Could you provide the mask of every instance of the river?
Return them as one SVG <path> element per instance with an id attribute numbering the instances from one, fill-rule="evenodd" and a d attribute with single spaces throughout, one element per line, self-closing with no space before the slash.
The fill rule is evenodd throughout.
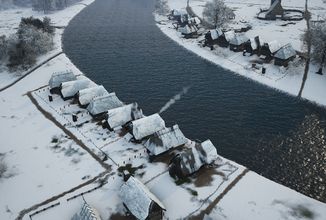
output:
<path id="1" fill-rule="evenodd" d="M 285 140 L 292 136 L 303 127 L 300 125 L 311 117 L 322 122 L 326 117 L 326 110 L 254 82 L 210 63 L 183 48 L 165 36 L 156 26 L 152 13 L 154 5 L 153 1 L 147 0 L 97 0 L 75 17 L 65 31 L 63 40 L 64 51 L 76 66 L 96 83 L 104 85 L 110 92 L 115 91 L 118 97 L 126 103 L 137 101 L 147 115 L 158 112 L 171 98 L 187 87 L 189 91 L 185 94 L 161 115 L 169 126 L 177 123 L 188 138 L 195 140 L 205 140 L 209 138 L 217 148 L 218 154 L 246 166 L 256 172 L 312 197 L 326 201 L 326 192 L 319 187 L 325 184 L 326 176 L 325 170 L 320 170 L 325 164 L 325 160 L 320 161 L 323 150 L 319 147 L 308 152 L 304 150 L 293 149 Z M 303 158 L 308 158 L 313 164 L 306 166 L 302 166 Z M 324 132 L 325 125 L 321 122 L 318 129 Z M 310 174 L 303 178 L 302 173 Z M 296 146 L 301 149 L 307 146 Z M 284 144 L 280 147 L 280 140 Z"/>

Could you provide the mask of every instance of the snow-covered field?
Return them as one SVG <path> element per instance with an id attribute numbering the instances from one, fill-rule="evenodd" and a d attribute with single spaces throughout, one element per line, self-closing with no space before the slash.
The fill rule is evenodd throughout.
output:
<path id="1" fill-rule="evenodd" d="M 84 194 L 84 199 L 98 210 L 103 219 L 120 219 L 126 212 L 118 193 L 120 187 L 123 182 L 122 177 L 118 170 L 129 164 L 135 169 L 135 176 L 141 180 L 166 206 L 165 219 L 182 219 L 208 211 L 213 219 L 310 219 L 301 215 L 307 213 L 317 219 L 326 219 L 326 205 L 264 178 L 250 171 L 246 174 L 246 168 L 224 158 L 220 157 L 215 167 L 205 168 L 191 178 L 189 182 L 177 185 L 167 172 L 167 167 L 169 160 L 170 154 L 156 162 L 149 163 L 148 156 L 143 146 L 130 142 L 130 135 L 120 130 L 111 133 L 92 120 L 85 110 L 68 101 L 64 101 L 58 96 L 54 95 L 52 103 L 48 99 L 49 91 L 47 85 L 51 75 L 54 72 L 70 69 L 77 75 L 83 75 L 70 61 L 64 53 L 49 62 L 13 86 L 4 91 L 0 92 L 0 141 L 0 160 L 7 164 L 8 169 L 0 180 L 0 219 L 15 219 L 20 211 L 86 182 L 104 171 L 103 164 L 98 162 L 91 154 L 83 149 L 78 143 L 80 141 L 97 156 L 102 158 L 103 153 L 110 157 L 104 162 L 110 166 L 109 173 L 105 178 L 107 183 L 94 191 Z M 80 209 L 83 202 L 81 195 L 67 202 L 67 199 L 85 192 L 98 186 L 100 182 L 94 182 L 49 203 L 25 215 L 23 219 L 30 219 L 28 215 L 47 206 L 60 202 L 60 205 L 33 216 L 32 219 L 48 220 L 71 219 L 72 215 Z M 56 15 L 57 21 L 67 25 L 71 18 L 83 8 L 77 5 L 60 12 L 62 17 Z M 78 142 L 70 137 L 52 121 L 48 119 L 39 111 L 28 95 L 32 94 L 42 111 L 46 112 L 77 138 Z M 3 10 L 0 21 L 6 23 L 3 19 L 10 18 L 11 13 Z M 78 121 L 74 123 L 71 116 L 74 112 L 78 115 Z M 57 35 L 57 47 L 61 48 L 61 36 Z M 224 197 L 220 200 L 219 196 L 224 192 Z M 193 144 L 189 139 L 188 146 Z M 243 179 L 237 178 L 244 174 Z M 2 17 L 3 12 L 8 14 Z M 92 0 L 86 0 L 89 4 Z"/>
<path id="2" fill-rule="evenodd" d="M 195 53 L 199 56 L 233 72 L 263 84 L 295 96 L 299 94 L 304 68 L 303 62 L 296 58 L 287 68 L 275 66 L 273 62 L 269 64 L 263 64 L 266 69 L 266 74 L 261 74 L 262 70 L 251 68 L 251 63 L 259 59 L 256 55 L 252 56 L 242 56 L 242 53 L 236 53 L 232 52 L 227 48 L 216 48 L 213 52 L 207 47 L 200 47 L 203 36 L 196 39 L 183 39 L 180 35 L 173 27 L 170 21 L 164 16 L 155 15 L 157 21 L 161 21 L 157 24 L 162 32 L 182 46 Z M 260 8 L 269 8 L 270 1 L 266 1 L 250 0 L 246 2 L 227 0 L 226 4 L 233 9 L 236 15 L 236 19 L 230 24 L 229 28 L 238 28 L 250 24 L 253 28 L 245 33 L 247 37 L 251 38 L 258 35 L 266 42 L 277 40 L 282 44 L 291 43 L 296 50 L 302 51 L 301 35 L 305 29 L 305 21 L 294 22 L 294 24 L 284 21 L 262 21 L 255 18 Z M 326 75 L 319 75 L 314 73 L 318 70 L 318 65 L 311 65 L 307 81 L 303 93 L 302 97 L 323 106 L 326 106 L 326 99 L 324 95 L 326 92 Z M 326 9 L 326 4 L 319 0 L 309 1 L 312 18 L 316 20 L 325 15 Z M 198 16 L 202 16 L 203 7 L 208 0 L 190 0 L 190 5 L 194 11 Z M 285 8 L 303 9 L 304 1 L 285 0 L 281 2 Z M 169 8 L 174 9 L 185 10 L 187 2 L 187 0 L 168 0 Z M 204 33 L 208 30 L 200 29 Z"/>
<path id="3" fill-rule="evenodd" d="M 28 17 L 32 16 L 35 18 L 40 18 L 41 20 L 46 16 L 50 18 L 52 23 L 56 26 L 60 27 L 64 27 L 68 25 L 71 19 L 86 6 L 82 4 L 90 5 L 95 0 L 83 0 L 82 2 L 75 5 L 69 7 L 63 10 L 54 12 L 49 14 L 45 14 L 41 12 L 34 11 L 30 8 L 17 8 L 5 10 L 0 10 L 0 36 L 4 35 L 8 36 L 16 32 L 22 17 Z M 13 82 L 20 77 L 27 71 L 9 72 L 8 68 L 7 68 L 0 64 L 0 89 Z M 57 53 L 62 51 L 61 39 L 64 29 L 56 29 L 54 40 L 54 48 L 49 52 L 37 58 L 36 65 L 41 63 Z"/>

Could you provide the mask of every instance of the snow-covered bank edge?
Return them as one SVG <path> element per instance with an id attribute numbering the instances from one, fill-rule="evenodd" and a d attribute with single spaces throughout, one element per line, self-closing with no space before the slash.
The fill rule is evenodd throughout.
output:
<path id="1" fill-rule="evenodd" d="M 208 47 L 204 48 L 199 46 L 197 41 L 193 39 L 183 39 L 180 35 L 173 27 L 166 17 L 158 15 L 154 12 L 154 16 L 156 23 L 156 25 L 165 35 L 178 44 L 201 58 L 206 60 L 222 68 L 230 71 L 238 75 L 246 77 L 246 78 L 262 84 L 290 96 L 297 97 L 298 95 L 302 79 L 303 72 L 298 74 L 289 73 L 284 73 L 284 75 L 276 79 L 271 78 L 251 69 L 248 65 L 244 65 L 241 57 L 243 53 L 234 53 L 231 57 L 225 58 L 211 52 Z M 303 93 L 302 98 L 319 106 L 325 108 L 326 106 L 326 100 L 323 96 L 326 92 L 326 77 L 322 77 L 316 74 L 313 74 L 313 70 L 310 70 Z M 221 50 L 229 50 L 228 48 Z"/>

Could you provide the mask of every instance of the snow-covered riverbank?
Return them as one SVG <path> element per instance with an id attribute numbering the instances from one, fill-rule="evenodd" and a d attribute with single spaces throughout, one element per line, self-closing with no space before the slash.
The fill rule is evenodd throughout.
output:
<path id="1" fill-rule="evenodd" d="M 63 53 L 10 88 L 0 93 L 0 134 L 1 146 L 0 157 L 9 166 L 4 178 L 0 179 L 0 219 L 15 219 L 20 211 L 46 199 L 70 189 L 90 179 L 103 171 L 103 167 L 96 161 L 72 139 L 39 111 L 26 94 L 31 91 L 39 106 L 97 154 L 101 155 L 93 144 L 99 145 L 117 164 L 132 163 L 133 167 L 137 167 L 136 176 L 163 202 L 167 209 L 164 219 L 177 219 L 184 218 L 191 213 L 197 215 L 206 210 L 210 204 L 214 204 L 213 209 L 209 212 L 213 219 L 290 219 L 307 219 L 304 214 L 308 213 L 318 220 L 326 219 L 326 205 L 266 179 L 251 171 L 245 174 L 237 183 L 233 181 L 245 171 L 244 167 L 220 156 L 220 166 L 215 170 L 207 170 L 200 173 L 188 183 L 177 186 L 166 171 L 167 167 L 166 162 L 148 163 L 148 157 L 142 145 L 129 142 L 130 134 L 118 138 L 119 133 L 106 130 L 91 120 L 84 110 L 69 101 L 63 101 L 60 96 L 53 96 L 53 103 L 47 100 L 49 94 L 47 84 L 53 72 L 70 69 L 77 75 L 83 75 Z M 110 159 L 105 162 L 113 168 L 107 183 L 100 189 L 84 195 L 85 200 L 97 208 L 103 219 L 118 218 L 125 213 L 118 191 L 123 179 L 118 174 L 116 165 Z M 59 206 L 32 217 L 36 220 L 41 219 L 51 220 L 60 219 L 70 219 L 73 214 L 78 211 L 83 203 L 83 198 L 78 198 L 70 201 L 66 199 L 98 186 L 94 183 L 60 198 L 51 203 L 60 202 Z M 70 115 L 75 112 L 81 115 L 77 123 L 72 122 Z M 227 193 L 220 201 L 219 198 L 223 192 Z M 75 15 L 85 6 L 75 10 Z M 61 35 L 59 40 L 57 46 L 61 46 Z M 234 182 L 234 187 L 227 191 Z M 71 13 L 69 20 L 74 16 Z M 27 214 L 24 219 L 29 219 Z"/>
<path id="2" fill-rule="evenodd" d="M 179 32 L 174 29 L 171 22 L 164 16 L 155 15 L 155 19 L 159 22 L 157 25 L 163 33 L 180 45 L 209 61 L 233 72 L 263 84 L 294 96 L 298 95 L 302 80 L 304 69 L 303 63 L 297 59 L 286 68 L 276 66 L 272 63 L 263 65 L 267 69 L 266 74 L 263 75 L 261 70 L 251 68 L 251 63 L 255 60 L 260 59 L 256 56 L 242 56 L 242 53 L 236 53 L 232 52 L 227 48 L 216 48 L 213 52 L 207 47 L 201 47 L 201 42 L 204 37 L 202 36 L 197 39 L 185 39 L 181 37 Z M 283 21 L 261 21 L 255 18 L 256 13 L 262 8 L 268 8 L 270 1 L 263 2 L 256 0 L 252 0 L 245 3 L 241 2 L 226 1 L 226 4 L 233 9 L 236 15 L 236 19 L 230 24 L 230 28 L 238 28 L 244 25 L 250 24 L 253 28 L 245 34 L 250 38 L 260 35 L 264 41 L 269 42 L 273 40 L 277 40 L 282 44 L 291 43 L 296 50 L 302 51 L 301 36 L 305 28 L 304 20 L 293 24 Z M 318 70 L 318 65 L 311 65 L 310 70 L 303 93 L 302 97 L 319 105 L 326 106 L 326 99 L 324 94 L 326 94 L 326 75 L 319 75 L 314 73 Z M 320 0 L 315 0 L 310 3 L 314 19 L 326 12 L 326 8 L 325 4 Z M 206 1 L 190 0 L 190 5 L 195 13 L 199 16 L 202 16 L 203 7 Z M 168 0 L 168 4 L 171 9 L 186 10 L 187 0 L 182 0 L 178 1 L 172 0 Z M 288 8 L 290 7 L 303 9 L 302 1 L 299 5 L 297 1 L 286 0 L 281 3 Z"/>

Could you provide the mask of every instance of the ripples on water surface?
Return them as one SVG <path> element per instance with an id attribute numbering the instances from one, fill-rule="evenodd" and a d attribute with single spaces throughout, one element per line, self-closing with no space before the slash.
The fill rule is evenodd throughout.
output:
<path id="1" fill-rule="evenodd" d="M 126 102 L 132 102 L 137 101 L 144 111 L 148 115 L 159 111 L 170 99 L 185 87 L 190 87 L 189 92 L 167 110 L 161 114 L 169 126 L 178 123 L 186 136 L 192 139 L 204 140 L 208 138 L 217 146 L 218 153 L 247 167 L 273 180 L 321 200 L 326 201 L 325 189 L 319 188 L 325 184 L 326 175 L 325 169 L 325 142 L 315 147 L 315 154 L 305 149 L 312 146 L 301 144 L 295 148 L 286 142 L 280 148 L 279 141 L 289 139 L 296 132 L 305 126 L 304 122 L 310 118 L 317 121 L 326 119 L 325 109 L 321 108 L 270 89 L 239 76 L 212 64 L 187 51 L 166 37 L 155 25 L 152 14 L 153 2 L 148 0 L 97 0 L 93 4 L 83 11 L 73 19 L 65 32 L 64 39 L 64 50 L 72 61 L 88 76 L 99 84 L 103 84 L 109 91 L 115 91 L 120 98 Z M 320 133 L 324 131 L 325 126 L 321 123 L 318 127 Z M 301 166 L 308 158 L 311 162 L 306 166 Z M 302 179 L 302 173 L 312 173 L 307 177 Z M 318 137 L 324 140 L 325 136 Z"/>

